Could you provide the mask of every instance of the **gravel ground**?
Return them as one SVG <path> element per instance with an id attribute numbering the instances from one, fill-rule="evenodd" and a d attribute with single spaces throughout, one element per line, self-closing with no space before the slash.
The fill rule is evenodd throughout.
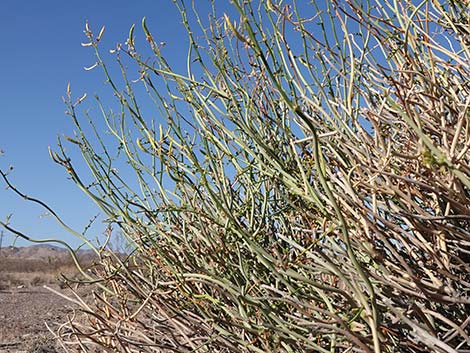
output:
<path id="1" fill-rule="evenodd" d="M 59 353 L 66 352 L 55 341 L 52 334 L 47 328 L 46 323 L 53 329 L 66 320 L 67 316 L 73 311 L 72 303 L 43 287 L 33 287 L 29 288 L 17 288 L 0 291 L 0 353 Z"/>

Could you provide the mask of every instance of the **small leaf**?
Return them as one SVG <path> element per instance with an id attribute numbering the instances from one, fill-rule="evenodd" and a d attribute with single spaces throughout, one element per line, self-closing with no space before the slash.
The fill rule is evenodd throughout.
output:
<path id="1" fill-rule="evenodd" d="M 81 103 L 87 96 L 87 93 L 84 93 L 76 102 L 75 104 L 77 105 Z"/>
<path id="2" fill-rule="evenodd" d="M 128 39 L 128 44 L 130 47 L 134 47 L 134 34 L 135 24 L 133 24 L 130 29 Z"/>
<path id="3" fill-rule="evenodd" d="M 144 147 L 142 142 L 141 139 L 137 138 L 136 141 L 137 146 L 143 151 L 147 153 L 148 153 L 148 150 Z"/>
<path id="4" fill-rule="evenodd" d="M 68 141 L 75 144 L 80 145 L 82 144 L 78 141 L 66 135 L 64 135 L 64 138 Z"/>
<path id="5" fill-rule="evenodd" d="M 53 152 L 50 146 L 48 146 L 48 150 L 51 158 L 54 162 L 60 164 L 61 162 L 61 160 L 56 152 Z"/>
<path id="6" fill-rule="evenodd" d="M 224 13 L 224 19 L 227 26 L 237 39 L 245 43 L 250 44 L 250 42 L 251 42 L 249 38 L 245 38 L 240 32 L 239 33 L 235 26 L 237 24 L 232 24 L 232 23 L 227 15 L 227 14 Z"/>
<path id="7" fill-rule="evenodd" d="M 87 71 L 89 71 L 93 69 L 99 65 L 99 62 L 96 62 L 96 63 L 89 67 L 85 67 L 83 68 Z"/>
<path id="8" fill-rule="evenodd" d="M 100 31 L 96 39 L 96 42 L 99 42 L 100 41 L 105 29 L 105 26 L 103 26 Z"/>
<path id="9" fill-rule="evenodd" d="M 142 25 L 144 32 L 148 38 L 149 37 L 151 36 L 149 31 L 146 25 L 146 17 L 143 17 L 142 21 Z"/>

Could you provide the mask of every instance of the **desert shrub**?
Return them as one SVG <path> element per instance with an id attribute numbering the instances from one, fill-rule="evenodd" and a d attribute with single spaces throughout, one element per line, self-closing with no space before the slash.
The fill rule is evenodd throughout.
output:
<path id="1" fill-rule="evenodd" d="M 11 280 L 10 275 L 2 272 L 0 272 L 0 290 L 6 290 L 10 288 L 11 284 Z"/>
<path id="2" fill-rule="evenodd" d="M 186 72 L 175 71 L 165 59 L 160 46 L 143 21 L 142 29 L 152 54 L 147 55 L 131 29 L 128 40 L 113 51 L 123 74 L 118 80 L 100 55 L 101 30 L 97 36 L 87 25 L 87 38 L 121 108 L 118 112 L 109 111 L 97 100 L 108 129 L 106 137 L 87 125 L 96 119 L 82 119 L 81 106 L 68 89 L 66 103 L 78 134 L 67 139 L 80 150 L 91 173 L 86 174 L 72 163 L 61 143 L 51 157 L 66 168 L 71 177 L 109 217 L 110 228 L 115 227 L 134 245 L 124 258 L 100 247 L 100 263 L 91 270 L 93 301 L 83 302 L 83 315 L 69 322 L 62 339 L 80 351 L 96 346 L 115 352 L 463 352 L 469 348 L 470 265 L 469 77 L 469 27 L 467 4 L 459 1 L 370 1 L 296 2 L 235 0 L 232 7 L 238 14 L 221 16 L 214 7 L 208 19 L 175 0 L 188 31 L 190 47 Z M 159 125 L 148 117 L 149 101 L 166 123 Z"/>
<path id="3" fill-rule="evenodd" d="M 44 277 L 36 275 L 31 280 L 30 285 L 33 286 L 37 286 L 45 284 L 45 280 Z"/>

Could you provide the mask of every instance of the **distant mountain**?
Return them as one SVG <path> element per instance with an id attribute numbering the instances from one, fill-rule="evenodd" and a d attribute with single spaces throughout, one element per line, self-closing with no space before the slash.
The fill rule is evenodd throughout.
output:
<path id="1" fill-rule="evenodd" d="M 65 248 L 60 247 L 48 244 L 37 244 L 32 246 L 20 247 L 7 247 L 0 249 L 0 257 L 7 257 L 20 258 L 26 260 L 46 260 L 51 259 L 64 258 L 70 256 L 69 251 Z M 92 256 L 93 252 L 90 250 L 80 250 L 76 253 L 81 257 L 86 256 Z"/>

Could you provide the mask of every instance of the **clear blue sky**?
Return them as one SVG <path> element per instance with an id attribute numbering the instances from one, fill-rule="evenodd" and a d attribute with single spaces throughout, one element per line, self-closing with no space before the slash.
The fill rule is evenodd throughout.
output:
<path id="1" fill-rule="evenodd" d="M 49 0 L 41 1 L 1 0 L 0 5 L 0 33 L 2 34 L 0 64 L 0 149 L 5 153 L 0 158 L 0 169 L 5 170 L 12 164 L 11 181 L 27 194 L 45 201 L 62 215 L 64 220 L 77 230 L 82 231 L 90 218 L 99 212 L 91 202 L 67 178 L 65 171 L 50 160 L 48 146 L 55 147 L 57 135 L 64 134 L 73 135 L 72 124 L 64 113 L 65 107 L 61 99 L 69 81 L 76 98 L 84 92 L 91 96 L 108 91 L 104 84 L 104 77 L 100 70 L 84 71 L 84 67 L 95 63 L 92 49 L 80 46 L 86 39 L 83 33 L 85 21 L 88 20 L 91 28 L 98 32 L 102 25 L 107 26 L 101 47 L 111 49 L 119 42 L 125 42 L 130 27 L 135 22 L 137 38 L 143 39 L 140 24 L 142 17 L 146 16 L 148 26 L 157 41 L 166 41 L 164 52 L 168 60 L 184 62 L 187 48 L 186 36 L 177 10 L 171 0 L 159 0 L 69 1 Z M 3 221 L 9 214 L 13 214 L 10 225 L 33 237 L 40 238 L 57 238 L 65 240 L 76 246 L 78 241 L 61 229 L 50 217 L 44 216 L 43 210 L 24 201 L 5 189 L 3 180 L 0 184 L 0 217 Z M 98 224 L 89 235 L 92 239 L 104 230 L 104 225 Z M 5 231 L 3 245 L 11 243 L 14 237 Z M 88 100 L 87 104 L 93 107 L 93 100 Z M 17 245 L 26 245 L 25 241 L 19 241 Z"/>

